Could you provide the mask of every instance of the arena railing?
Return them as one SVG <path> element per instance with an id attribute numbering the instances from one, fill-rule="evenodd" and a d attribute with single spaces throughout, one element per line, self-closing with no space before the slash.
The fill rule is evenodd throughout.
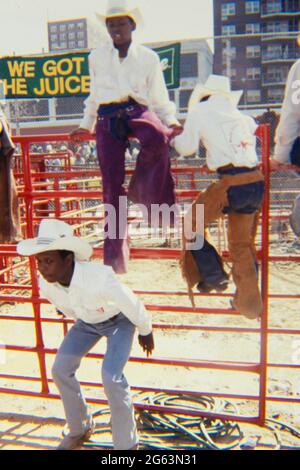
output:
<path id="1" fill-rule="evenodd" d="M 269 299 L 281 299 L 298 300 L 300 295 L 271 293 L 269 283 L 270 263 L 282 261 L 299 262 L 300 257 L 296 255 L 270 255 L 270 221 L 273 216 L 281 219 L 282 215 L 270 213 L 271 197 L 270 170 L 269 160 L 270 152 L 270 134 L 268 125 L 261 125 L 258 130 L 258 136 L 261 142 L 262 168 L 265 176 L 266 192 L 262 210 L 259 255 L 261 267 L 261 289 L 263 301 L 263 310 L 259 327 L 217 325 L 205 325 L 192 323 L 154 322 L 154 328 L 172 331 L 193 331 L 259 335 L 259 360 L 250 362 L 207 360 L 171 357 L 155 357 L 151 358 L 131 357 L 129 362 L 174 367 L 187 367 L 217 371 L 231 371 L 257 374 L 259 381 L 258 393 L 235 393 L 195 390 L 180 390 L 185 393 L 252 401 L 257 404 L 257 413 L 251 416 L 231 413 L 211 413 L 204 411 L 185 411 L 191 414 L 252 423 L 263 425 L 266 417 L 268 402 L 278 402 L 300 404 L 299 396 L 278 396 L 267 394 L 268 370 L 276 368 L 283 369 L 299 369 L 299 364 L 278 362 L 269 362 L 268 357 L 269 340 L 272 335 L 300 335 L 300 329 L 269 327 Z M 70 161 L 65 157 L 65 167 L 57 173 L 47 171 L 44 164 L 45 155 L 34 156 L 30 150 L 32 143 L 59 142 L 70 140 L 67 135 L 21 136 L 14 139 L 20 147 L 20 162 L 16 169 L 16 178 L 18 182 L 20 206 L 22 214 L 22 228 L 24 237 L 34 237 L 37 224 L 45 216 L 57 217 L 75 223 L 79 233 L 90 223 L 99 224 L 100 218 L 96 213 L 91 217 L 75 203 L 82 199 L 96 199 L 102 206 L 101 175 L 97 168 L 71 170 Z M 35 343 L 31 346 L 8 344 L 6 338 L 2 338 L 5 350 L 35 355 L 38 360 L 38 375 L 34 376 L 26 371 L 22 374 L 12 374 L 8 363 L 1 367 L 0 380 L 9 384 L 0 388 L 0 393 L 31 397 L 58 398 L 51 390 L 53 384 L 47 364 L 47 357 L 55 355 L 56 349 L 45 346 L 45 326 L 50 325 L 61 325 L 65 335 L 72 321 L 62 318 L 50 318 L 42 315 L 41 306 L 47 302 L 39 296 L 37 272 L 34 259 L 24 260 L 17 257 L 15 244 L 1 244 L 0 249 L 0 273 L 0 303 L 31 304 L 33 309 L 33 315 L 24 314 L 4 313 L 0 314 L 0 322 L 12 321 L 20 324 L 29 323 L 34 324 L 35 334 Z M 206 169 L 199 169 L 197 162 L 193 165 L 173 164 L 173 171 L 177 184 L 176 194 L 179 200 L 192 200 L 198 192 L 199 175 L 208 178 Z M 151 303 L 145 304 L 149 310 L 155 312 L 193 315 L 198 314 L 239 317 L 239 313 L 231 309 L 211 307 L 191 307 L 186 305 Z M 179 259 L 180 248 L 151 248 L 143 247 L 132 249 L 131 254 L 132 258 L 141 259 Z M 166 291 L 154 290 L 137 290 L 138 294 L 144 296 L 185 298 L 188 294 L 183 290 Z M 164 411 L 164 406 L 137 404 L 135 406 L 156 411 Z M 133 389 L 145 391 L 158 391 L 160 387 L 150 387 L 134 384 Z M 79 187 L 85 180 L 98 182 L 95 189 Z M 90 403 L 105 404 L 107 400 L 98 398 L 94 394 L 87 399 Z M 99 389 L 99 383 L 83 381 L 83 385 L 93 389 Z M 167 406 L 168 412 L 184 414 L 185 410 Z M 218 297 L 223 298 L 230 297 L 231 294 L 209 294 L 210 298 Z M 88 358 L 101 359 L 103 355 L 90 352 Z M 102 248 L 98 246 L 95 250 L 95 257 L 102 257 Z M 163 389 L 168 393 L 177 393 L 177 388 Z M 94 136 L 86 135 L 83 140 L 93 140 Z M 205 298 L 204 294 L 196 294 L 196 298 Z M 22 383 L 23 387 L 16 387 L 16 383 Z M 129 169 L 127 173 L 132 175 L 133 169 Z M 55 201 L 50 208 L 49 201 Z M 227 253 L 225 249 L 223 254 L 226 259 Z M 68 201 L 76 204 L 68 206 Z M 19 269 L 23 273 L 20 280 Z M 60 188 L 62 181 L 65 188 Z M 179 187 L 186 184 L 190 187 Z M 27 389 L 32 387 L 36 390 Z"/>

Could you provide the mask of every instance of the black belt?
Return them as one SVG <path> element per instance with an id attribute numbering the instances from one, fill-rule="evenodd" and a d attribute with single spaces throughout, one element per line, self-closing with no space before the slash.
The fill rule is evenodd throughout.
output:
<path id="1" fill-rule="evenodd" d="M 128 101 L 124 102 L 113 102 L 115 103 L 104 104 L 100 105 L 97 112 L 99 117 L 111 117 L 119 115 L 123 112 L 124 113 L 129 110 L 131 111 L 133 106 L 138 104 L 135 100 L 130 98 Z"/>
<path id="2" fill-rule="evenodd" d="M 243 173 L 252 172 L 257 170 L 258 168 L 257 166 L 253 167 L 249 167 L 235 166 L 233 164 L 230 164 L 220 167 L 216 170 L 218 174 L 226 174 Z"/>
<path id="3" fill-rule="evenodd" d="M 121 312 L 120 312 L 114 316 L 110 318 L 109 317 L 109 321 L 115 321 L 117 319 Z"/>

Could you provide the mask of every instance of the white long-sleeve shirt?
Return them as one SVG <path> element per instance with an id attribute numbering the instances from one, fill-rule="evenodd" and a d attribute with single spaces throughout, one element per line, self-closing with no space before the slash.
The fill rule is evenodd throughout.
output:
<path id="1" fill-rule="evenodd" d="M 144 336 L 150 334 L 152 330 L 151 319 L 150 314 L 146 311 L 142 302 L 128 287 L 121 284 L 111 267 L 92 262 L 75 262 L 75 266 L 73 275 L 69 288 L 64 287 L 58 283 L 48 283 L 44 278 L 40 277 L 39 283 L 41 296 L 45 298 L 66 316 L 76 320 L 80 318 L 83 322 L 94 324 L 106 321 L 121 312 L 135 325 L 137 326 L 139 334 Z"/>
<path id="2" fill-rule="evenodd" d="M 90 95 L 85 101 L 84 118 L 79 126 L 91 131 L 95 125 L 98 109 L 100 104 L 123 101 L 131 97 L 139 103 L 144 105 L 156 113 L 163 123 L 169 126 L 178 122 L 175 116 L 175 104 L 169 100 L 169 96 L 165 83 L 159 57 L 154 51 L 139 44 L 132 43 L 129 48 L 128 53 L 126 58 L 120 60 L 118 51 L 110 40 L 107 40 L 99 47 L 91 52 L 89 56 L 90 84 Z"/>
<path id="3" fill-rule="evenodd" d="M 297 137 L 300 136 L 300 59 L 294 63 L 289 72 L 286 85 L 284 100 L 282 106 L 279 124 L 276 131 L 275 140 L 276 143 L 274 153 L 274 159 L 281 163 L 290 163 L 290 152 L 294 142 Z"/>
<path id="4" fill-rule="evenodd" d="M 258 126 L 251 117 L 241 113 L 228 98 L 221 95 L 212 95 L 207 101 L 197 103 L 195 107 L 189 112 L 185 123 L 183 133 L 173 139 L 173 144 L 180 155 L 190 155 L 197 151 L 201 140 L 207 151 L 207 165 L 211 170 L 215 170 L 220 167 L 230 164 L 252 168 L 258 164 L 258 160 L 256 150 L 256 141 L 255 132 Z"/>

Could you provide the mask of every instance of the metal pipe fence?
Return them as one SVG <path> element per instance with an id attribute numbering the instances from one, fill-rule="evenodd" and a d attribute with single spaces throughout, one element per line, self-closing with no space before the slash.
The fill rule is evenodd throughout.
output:
<path id="1" fill-rule="evenodd" d="M 261 163 L 266 183 L 266 194 L 263 206 L 257 247 L 260 264 L 260 278 L 263 301 L 263 311 L 259 326 L 228 325 L 224 322 L 219 325 L 195 323 L 195 315 L 208 315 L 210 319 L 239 318 L 239 313 L 227 308 L 205 305 L 205 299 L 227 299 L 231 294 L 196 294 L 196 299 L 202 300 L 202 305 L 193 308 L 185 304 L 187 293 L 182 290 L 136 290 L 137 294 L 145 296 L 147 310 L 155 312 L 154 329 L 172 332 L 203 332 L 239 335 L 254 335 L 258 338 L 259 350 L 256 360 L 220 360 L 183 357 L 165 357 L 155 356 L 151 358 L 131 357 L 129 362 L 146 364 L 150 367 L 159 366 L 182 369 L 205 370 L 226 373 L 250 374 L 255 376 L 258 384 L 257 393 L 248 393 L 221 391 L 183 390 L 189 394 L 202 394 L 238 400 L 249 400 L 255 403 L 257 412 L 251 415 L 218 413 L 194 412 L 195 415 L 255 423 L 263 426 L 267 412 L 267 404 L 273 402 L 300 404 L 299 396 L 278 396 L 268 393 L 267 387 L 270 370 L 279 369 L 285 374 L 287 370 L 298 370 L 300 365 L 291 361 L 281 360 L 277 362 L 269 359 L 270 339 L 276 335 L 283 337 L 299 337 L 300 329 L 286 327 L 275 327 L 270 324 L 270 302 L 283 300 L 298 301 L 300 295 L 295 294 L 272 292 L 270 286 L 270 266 L 279 263 L 298 263 L 300 259 L 298 253 L 277 253 L 274 247 L 284 230 L 277 225 L 288 218 L 286 208 L 291 202 L 299 185 L 299 174 L 291 178 L 292 168 L 287 174 L 271 176 L 269 167 L 270 145 L 270 127 L 262 124 L 257 132 L 260 140 Z M 74 224 L 78 235 L 86 237 L 94 244 L 94 258 L 102 258 L 101 238 L 103 234 L 101 223 L 103 215 L 101 176 L 96 164 L 82 168 L 73 166 L 66 152 L 55 152 L 51 158 L 60 160 L 56 171 L 48 171 L 45 153 L 35 154 L 31 151 L 33 145 L 48 142 L 57 143 L 69 141 L 68 135 L 42 136 L 18 136 L 14 142 L 20 146 L 16 174 L 22 218 L 23 236 L 34 237 L 38 223 L 45 216 L 59 218 Z M 42 308 L 47 302 L 39 296 L 37 273 L 34 259 L 22 260 L 17 256 L 15 245 L 0 245 L 0 302 L 12 302 L 16 305 L 32 305 L 32 315 L 25 313 L 0 314 L 0 323 L 11 321 L 17 325 L 34 325 L 34 344 L 14 344 L 12 339 L 5 347 L 8 352 L 18 352 L 37 359 L 38 368 L 34 373 L 25 369 L 21 374 L 9 373 L 9 363 L 0 372 L 0 393 L 33 397 L 59 398 L 52 390 L 53 383 L 49 375 L 48 358 L 56 354 L 56 348 L 47 346 L 47 326 L 59 324 L 64 335 L 72 321 L 62 318 L 51 318 L 44 314 Z M 188 163 L 180 161 L 173 162 L 173 172 L 176 183 L 176 192 L 179 205 L 192 200 L 200 190 L 213 180 L 214 176 L 204 168 L 199 168 L 197 157 Z M 143 225 L 141 215 L 135 212 L 134 207 L 130 207 L 128 224 L 138 219 L 141 231 L 135 234 L 140 243 L 131 250 L 131 257 L 135 259 L 169 260 L 178 259 L 180 252 L 180 239 L 173 241 L 175 247 L 145 246 L 149 234 Z M 105 400 L 98 397 L 96 392 L 102 387 L 99 383 L 84 380 L 82 384 L 91 390 L 87 400 L 92 403 L 104 404 Z M 211 228 L 212 236 L 218 240 L 225 260 L 228 254 L 225 240 L 220 225 L 216 224 Z M 135 390 L 158 391 L 162 388 L 133 384 Z M 138 404 L 136 406 L 157 411 L 164 411 L 164 406 Z M 87 355 L 88 360 L 101 360 L 104 355 L 93 352 Z M 192 414 L 190 410 L 168 408 L 168 412 Z M 130 160 L 127 171 L 127 178 L 134 172 Z M 164 391 L 176 393 L 176 387 Z M 93 136 L 86 136 L 86 141 L 93 140 Z M 180 319 L 180 323 L 173 321 L 173 316 Z M 284 193 L 284 204 L 279 203 Z M 172 321 L 167 315 L 172 313 Z"/>

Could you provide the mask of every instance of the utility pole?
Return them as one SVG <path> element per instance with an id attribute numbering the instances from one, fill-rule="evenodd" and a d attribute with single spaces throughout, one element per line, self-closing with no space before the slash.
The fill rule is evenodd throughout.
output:
<path id="1" fill-rule="evenodd" d="M 231 40 L 232 39 L 228 38 L 224 40 L 226 44 L 224 51 L 225 51 L 226 61 L 226 76 L 230 78 L 231 80 L 231 57 L 232 53 L 231 46 Z"/>

